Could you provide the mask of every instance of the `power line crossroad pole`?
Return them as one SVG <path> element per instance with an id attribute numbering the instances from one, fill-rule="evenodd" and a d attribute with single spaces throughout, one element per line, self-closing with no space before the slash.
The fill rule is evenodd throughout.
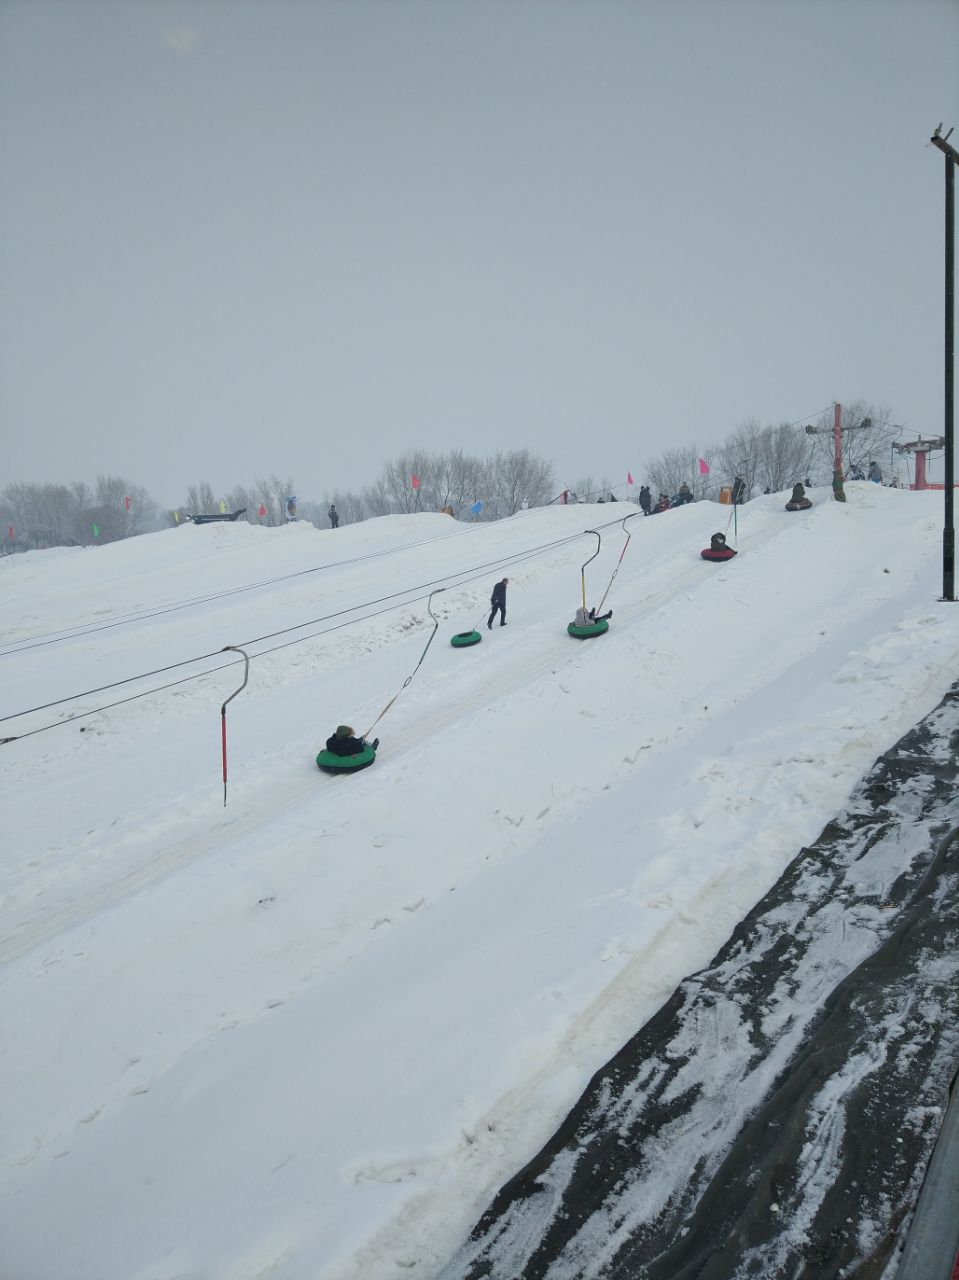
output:
<path id="1" fill-rule="evenodd" d="M 865 418 L 858 424 L 842 424 L 842 406 L 837 401 L 834 405 L 833 427 L 808 425 L 805 427 L 806 434 L 812 435 L 833 433 L 834 440 L 833 495 L 837 501 L 845 502 L 846 498 L 843 487 L 842 450 L 842 432 L 871 428 L 872 422 L 870 418 Z"/>

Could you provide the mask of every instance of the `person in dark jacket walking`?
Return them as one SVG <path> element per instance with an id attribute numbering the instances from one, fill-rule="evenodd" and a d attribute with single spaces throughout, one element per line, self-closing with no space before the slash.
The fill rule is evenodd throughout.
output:
<path id="1" fill-rule="evenodd" d="M 651 513 L 652 503 L 651 494 L 648 486 L 644 485 L 640 488 L 639 497 L 639 504 L 645 516 L 647 516 Z"/>
<path id="2" fill-rule="evenodd" d="M 335 504 L 331 504 L 328 513 L 332 528 L 337 528 L 339 523 L 339 515 L 336 509 Z"/>
<path id="3" fill-rule="evenodd" d="M 337 756 L 346 757 L 360 754 L 368 746 L 376 750 L 379 744 L 379 738 L 374 739 L 372 743 L 367 743 L 365 739 L 354 736 L 354 729 L 346 725 L 340 725 L 326 742 L 326 749 Z"/>
<path id="4" fill-rule="evenodd" d="M 492 629 L 497 610 L 500 614 L 500 626 L 506 625 L 505 613 L 506 601 L 506 589 L 509 578 L 505 578 L 495 584 L 491 596 L 491 612 L 487 623 L 488 629 Z"/>

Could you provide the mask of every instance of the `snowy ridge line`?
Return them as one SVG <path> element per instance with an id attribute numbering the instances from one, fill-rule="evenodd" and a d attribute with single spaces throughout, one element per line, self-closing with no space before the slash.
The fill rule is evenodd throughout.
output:
<path id="1" fill-rule="evenodd" d="M 454 572 L 440 577 L 426 584 L 422 584 L 322 616 L 251 639 L 242 641 L 240 645 L 226 646 L 231 649 L 249 647 L 281 635 L 287 635 L 308 626 L 340 617 L 388 600 L 395 600 L 397 596 L 408 596 L 417 591 L 422 592 L 428 587 L 438 590 L 457 589 L 485 574 L 491 566 L 510 566 L 538 556 L 576 539 L 583 534 L 576 534 L 525 552 L 499 559 L 488 564 Z M 116 688 L 219 656 L 224 648 L 171 664 L 32 707 L 22 711 L 0 715 L 0 723 L 2 723 Z M 250 660 L 303 641 L 315 638 L 349 625 L 353 625 L 393 609 L 407 607 L 428 597 L 421 594 L 408 599 L 400 600 L 382 610 L 359 617 L 317 633 L 250 655 Z M 16 741 L 18 737 L 24 737 L 69 723 L 78 717 L 69 717 L 23 734 L 4 737 L 0 742 L 5 743 Z M 243 660 L 236 659 L 206 671 L 196 673 L 187 679 L 198 679 Z M 457 579 L 449 587 L 436 588 L 435 583 Z M 146 690 L 135 697 L 144 697 L 163 689 Z M 110 704 L 115 707 L 123 703 Z M 94 714 L 87 711 L 84 715 Z"/>
<path id="2" fill-rule="evenodd" d="M 412 550 L 465 535 L 485 527 L 491 527 L 488 521 L 457 529 L 452 533 L 396 547 L 370 552 L 345 560 L 315 566 L 251 583 L 166 604 L 143 608 L 104 623 L 88 623 L 56 632 L 41 633 L 14 641 L 0 643 L 0 658 L 9 655 L 75 638 L 81 638 L 103 631 L 224 598 L 275 585 L 320 572 L 333 570 Z"/>
<path id="3" fill-rule="evenodd" d="M 500 1191 L 466 1243 L 442 1271 L 440 1280 L 747 1280 L 783 1280 L 802 1275 L 878 1277 L 895 1256 L 928 1160 L 959 1061 L 959 813 L 955 745 L 959 735 L 959 690 L 956 684 L 937 708 L 878 761 L 843 812 L 792 862 L 774 889 L 756 905 L 708 967 L 687 979 L 655 1017 L 595 1077 L 553 1140 Z"/>

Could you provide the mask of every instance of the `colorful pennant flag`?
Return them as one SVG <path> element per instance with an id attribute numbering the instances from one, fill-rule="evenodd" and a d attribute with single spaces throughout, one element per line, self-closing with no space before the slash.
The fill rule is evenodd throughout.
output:
<path id="1" fill-rule="evenodd" d="M 477 514 L 482 510 L 483 504 L 482 500 L 477 500 L 469 509 L 472 513 Z"/>
<path id="2" fill-rule="evenodd" d="M 700 475 L 704 475 L 709 474 L 710 469 L 705 459 L 699 457 L 698 462 Z"/>
<path id="3" fill-rule="evenodd" d="M 267 510 L 264 504 L 261 503 L 258 509 L 258 516 L 262 518 L 267 514 Z"/>
<path id="4" fill-rule="evenodd" d="M 129 496 L 125 496 L 125 509 L 129 512 L 131 504 L 131 500 Z"/>
<path id="5" fill-rule="evenodd" d="M 415 474 L 411 474 L 411 485 L 414 490 L 418 490 L 420 486 L 420 478 Z"/>
<path id="6" fill-rule="evenodd" d="M 173 513 L 176 523 L 179 524 L 180 520 L 179 511 L 174 511 Z"/>
<path id="7" fill-rule="evenodd" d="M 633 478 L 631 472 L 628 471 L 627 476 L 627 481 L 628 485 L 632 485 L 634 483 Z"/>
<path id="8" fill-rule="evenodd" d="M 8 536 L 10 541 L 14 541 L 14 530 L 13 526 L 8 526 Z"/>
<path id="9" fill-rule="evenodd" d="M 92 526 L 93 535 L 95 538 L 99 536 L 100 532 L 100 528 L 94 523 Z"/>
<path id="10" fill-rule="evenodd" d="M 220 513 L 225 515 L 226 511 L 226 505 L 224 500 L 220 500 Z"/>

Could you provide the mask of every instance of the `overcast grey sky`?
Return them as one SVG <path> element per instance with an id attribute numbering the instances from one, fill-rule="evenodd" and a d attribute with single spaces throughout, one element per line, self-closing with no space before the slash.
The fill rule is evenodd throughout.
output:
<path id="1" fill-rule="evenodd" d="M 910 432 L 941 432 L 943 393 L 943 164 L 927 139 L 938 122 L 959 127 L 959 5 L 951 0 L 268 0 L 0 0 L 0 463 L 0 484 L 125 474 L 166 506 L 181 502 L 188 482 L 207 478 L 217 491 L 274 472 L 294 478 L 301 499 L 374 481 L 383 460 L 410 446 L 486 453 L 525 446 L 554 460 L 560 482 L 590 472 L 619 481 L 668 447 L 717 442 L 744 420 L 797 421 L 837 400 L 885 403 Z"/>

